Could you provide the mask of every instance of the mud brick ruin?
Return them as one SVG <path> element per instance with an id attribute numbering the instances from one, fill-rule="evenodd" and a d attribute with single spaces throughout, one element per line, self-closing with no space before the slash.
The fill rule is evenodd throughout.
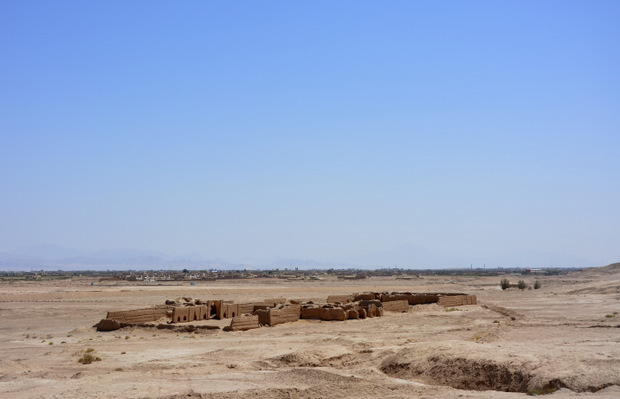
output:
<path id="1" fill-rule="evenodd" d="M 298 321 L 300 319 L 314 319 L 328 321 L 343 321 L 351 319 L 362 319 L 385 316 L 385 312 L 408 312 L 411 306 L 436 303 L 441 306 L 450 307 L 477 304 L 476 296 L 457 293 L 366 292 L 347 295 L 332 295 L 327 298 L 326 303 L 316 304 L 310 301 L 303 303 L 283 298 L 275 298 L 253 303 L 236 303 L 232 301 L 179 298 L 175 300 L 167 300 L 165 304 L 143 309 L 108 312 L 106 318 L 101 320 L 96 327 L 101 331 L 109 331 L 128 326 L 153 326 L 156 322 L 158 328 L 172 328 L 171 324 L 196 323 L 213 319 L 231 319 L 231 324 L 224 329 L 228 331 L 240 331 Z M 211 326 L 203 328 L 219 328 Z"/>

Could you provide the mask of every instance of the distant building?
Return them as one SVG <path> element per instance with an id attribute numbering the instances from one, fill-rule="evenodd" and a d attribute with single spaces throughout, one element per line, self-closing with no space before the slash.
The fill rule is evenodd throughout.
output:
<path id="1" fill-rule="evenodd" d="M 531 274 L 542 274 L 545 272 L 542 269 L 538 268 L 527 268 L 525 269 L 526 273 Z"/>

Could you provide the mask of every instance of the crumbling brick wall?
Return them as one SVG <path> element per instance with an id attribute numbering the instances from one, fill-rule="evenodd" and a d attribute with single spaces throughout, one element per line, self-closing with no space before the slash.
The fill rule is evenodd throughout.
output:
<path id="1" fill-rule="evenodd" d="M 107 312 L 106 319 L 112 319 L 122 323 L 144 323 L 158 320 L 162 318 L 166 317 L 166 313 L 169 308 L 164 305 L 149 308 L 121 311 L 111 311 Z"/>
<path id="2" fill-rule="evenodd" d="M 245 314 L 251 314 L 253 313 L 255 304 L 253 303 L 245 303 L 241 304 L 238 304 L 238 311 L 237 315 L 239 316 Z"/>
<path id="3" fill-rule="evenodd" d="M 344 303 L 353 302 L 354 300 L 353 295 L 329 295 L 327 299 L 327 303 Z"/>
<path id="4" fill-rule="evenodd" d="M 303 305 L 301 309 L 301 316 L 299 316 L 303 319 L 321 319 L 321 309 L 319 306 L 315 305 Z"/>
<path id="5" fill-rule="evenodd" d="M 416 294 L 405 292 L 407 293 L 398 293 L 394 292 L 389 294 L 381 294 L 381 301 L 385 303 L 386 302 L 401 300 L 407 300 L 409 303 L 409 305 L 424 304 L 433 303 L 437 303 L 439 299 L 439 294 Z"/>
<path id="6" fill-rule="evenodd" d="M 172 322 L 175 323 L 186 323 L 190 321 L 189 316 L 189 307 L 187 306 L 178 306 L 173 309 L 172 310 Z"/>
<path id="7" fill-rule="evenodd" d="M 384 311 L 399 312 L 408 312 L 409 310 L 409 301 L 405 299 L 401 300 L 397 300 L 393 301 L 385 302 L 382 303 Z"/>
<path id="8" fill-rule="evenodd" d="M 458 294 L 456 295 L 441 295 L 439 298 L 438 304 L 442 306 L 447 307 L 459 306 L 477 304 L 476 295 L 466 295 Z"/>
<path id="9" fill-rule="evenodd" d="M 365 293 L 360 293 L 354 294 L 354 301 L 369 300 L 377 299 L 377 295 L 379 294 L 372 292 L 363 292 Z"/>
<path id="10" fill-rule="evenodd" d="M 217 300 L 213 302 L 216 308 L 216 318 L 220 319 L 225 319 L 235 317 L 240 315 L 239 308 L 239 304 L 235 304 L 231 301 Z"/>
<path id="11" fill-rule="evenodd" d="M 255 315 L 244 315 L 240 316 L 232 317 L 231 324 L 225 330 L 232 331 L 243 331 L 260 327 L 259 322 L 259 316 Z"/>
<path id="12" fill-rule="evenodd" d="M 180 323 L 196 321 L 209 320 L 210 318 L 210 307 L 207 305 L 196 305 L 194 306 L 178 306 L 173 308 L 171 318 L 172 323 Z"/>
<path id="13" fill-rule="evenodd" d="M 301 305 L 297 304 L 286 304 L 279 308 L 275 308 L 263 309 L 255 311 L 255 315 L 259 316 L 259 322 L 263 325 L 274 326 L 280 324 L 296 321 L 300 319 L 301 311 Z"/>
<path id="14" fill-rule="evenodd" d="M 283 297 L 279 297 L 277 298 L 272 298 L 266 299 L 262 302 L 264 303 L 272 305 L 270 306 L 275 306 L 279 305 L 284 304 L 286 303 L 287 299 Z"/>
<path id="15" fill-rule="evenodd" d="M 341 307 L 321 307 L 320 310 L 320 319 L 328 321 L 334 320 L 343 321 L 347 319 L 347 312 Z"/>

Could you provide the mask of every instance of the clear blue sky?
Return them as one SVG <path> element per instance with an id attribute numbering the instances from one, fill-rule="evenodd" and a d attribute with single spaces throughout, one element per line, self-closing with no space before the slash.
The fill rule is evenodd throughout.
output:
<path id="1" fill-rule="evenodd" d="M 338 261 L 408 245 L 438 255 L 482 261 L 512 253 L 550 253 L 584 259 L 599 265 L 620 259 L 620 1 L 461 1 L 163 2 L 5 1 L 0 4 L 0 252 L 31 245 L 55 244 L 87 251 L 116 248 L 140 248 L 178 254 L 198 252 L 206 258 L 249 259 L 288 257 Z"/>

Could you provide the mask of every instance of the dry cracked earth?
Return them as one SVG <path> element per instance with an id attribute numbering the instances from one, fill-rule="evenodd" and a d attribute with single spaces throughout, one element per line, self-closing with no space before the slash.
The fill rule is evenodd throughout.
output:
<path id="1" fill-rule="evenodd" d="M 319 281 L 255 280 L 217 281 L 179 285 L 99 284 L 81 278 L 69 281 L 0 283 L 0 398 L 15 398 L 379 398 L 515 398 L 544 393 L 554 398 L 620 398 L 620 264 L 560 276 L 539 276 L 542 289 L 499 289 L 500 277 L 463 277 L 429 276 L 411 280 L 377 277 L 355 281 L 328 279 Z M 329 295 L 368 291 L 398 291 L 424 292 L 463 292 L 477 295 L 479 303 L 447 310 L 435 304 L 413 306 L 408 313 L 388 313 L 381 318 L 329 322 L 310 320 L 240 332 L 204 329 L 189 333 L 151 328 L 126 328 L 111 332 L 98 332 L 92 327 L 110 310 L 123 310 L 151 306 L 180 296 L 207 299 L 224 299 L 242 302 L 278 297 L 322 302 Z M 534 276 L 506 275 L 511 282 L 524 279 L 533 286 Z M 102 360 L 86 364 L 77 361 L 86 354 Z M 212 320 L 201 322 L 223 327 L 229 322 Z"/>

